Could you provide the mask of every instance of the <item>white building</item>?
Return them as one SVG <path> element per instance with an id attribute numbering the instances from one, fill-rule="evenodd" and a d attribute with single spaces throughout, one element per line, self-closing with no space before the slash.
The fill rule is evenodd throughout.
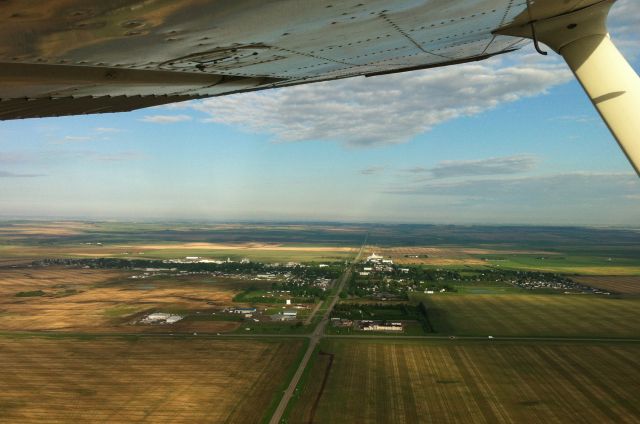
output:
<path id="1" fill-rule="evenodd" d="M 383 256 L 381 256 L 377 255 L 375 252 L 371 255 L 367 257 L 367 262 L 378 262 L 382 260 L 383 258 Z"/>
<path id="2" fill-rule="evenodd" d="M 179 315 L 175 315 L 167 313 L 156 312 L 148 315 L 139 321 L 144 324 L 172 324 L 177 322 L 183 319 L 183 317 Z"/>

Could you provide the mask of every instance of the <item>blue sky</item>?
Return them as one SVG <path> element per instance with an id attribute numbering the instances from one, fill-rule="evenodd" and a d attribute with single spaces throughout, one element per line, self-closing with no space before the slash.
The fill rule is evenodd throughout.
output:
<path id="1" fill-rule="evenodd" d="M 107 219 L 203 219 L 336 220 L 394 222 L 640 226 L 640 182 L 578 84 L 557 56 L 539 57 L 529 45 L 520 52 L 476 64 L 366 79 L 360 78 L 238 95 L 116 114 L 0 122 L 0 217 L 51 217 Z M 612 13 L 611 32 L 637 71 L 640 67 L 640 7 L 636 0 L 621 0 Z"/>

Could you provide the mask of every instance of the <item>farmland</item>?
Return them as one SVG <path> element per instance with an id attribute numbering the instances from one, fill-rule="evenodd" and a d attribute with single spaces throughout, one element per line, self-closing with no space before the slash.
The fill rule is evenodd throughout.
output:
<path id="1" fill-rule="evenodd" d="M 0 416 L 3 422 L 132 422 L 136 421 L 184 423 L 199 422 L 259 423 L 283 384 L 303 345 L 303 341 L 285 340 L 280 341 L 216 340 L 201 338 L 105 337 L 91 338 L 59 337 L 18 337 L 0 336 L 0 372 L 3 388 L 0 394 Z"/>
<path id="2" fill-rule="evenodd" d="M 573 228 L 342 224 L 40 222 L 0 222 L 0 370 L 4 387 L 0 397 L 0 422 L 86 422 L 266 422 L 278 422 L 285 410 L 285 423 L 544 422 L 640 422 L 640 342 L 640 232 L 627 230 Z M 379 256 L 364 260 L 373 251 Z"/>
<path id="3" fill-rule="evenodd" d="M 253 261 L 269 263 L 287 261 L 305 262 L 342 261 L 354 255 L 354 250 L 349 247 L 330 247 L 311 245 L 256 244 L 252 243 L 228 244 L 190 243 L 140 244 L 129 243 L 125 244 L 80 245 L 70 244 L 55 246 L 48 245 L 32 246 L 18 245 L 0 246 L 0 252 L 8 263 L 23 263 L 33 260 L 46 257 L 77 258 L 107 257 L 145 259 L 166 259 L 179 258 L 187 256 L 197 256 L 210 259 L 225 259 L 229 258 L 236 261 L 247 258 Z"/>
<path id="4" fill-rule="evenodd" d="M 611 291 L 611 292 L 630 295 L 640 295 L 640 276 L 631 276 L 627 277 L 623 276 L 581 276 L 572 278 L 579 283 Z"/>
<path id="5" fill-rule="evenodd" d="M 242 281 L 186 277 L 140 281 L 128 279 L 132 272 L 54 267 L 35 268 L 0 268 L 0 330 L 23 331 L 125 332 L 182 331 L 206 331 L 210 332 L 231 331 L 239 326 L 238 322 L 212 321 L 187 321 L 164 327 L 135 326 L 130 324 L 132 318 L 146 311 L 161 309 L 172 311 L 185 311 L 229 305 L 233 296 L 248 284 Z M 24 296 L 25 293 L 39 293 L 34 296 Z"/>
<path id="6" fill-rule="evenodd" d="M 633 230 L 566 227 L 511 227 L 355 224 L 245 223 L 151 223 L 52 221 L 7 221 L 0 224 L 0 263 L 13 263 L 48 257 L 107 257 L 163 259 L 190 256 L 239 260 L 244 257 L 261 262 L 297 261 L 302 262 L 340 261 L 349 259 L 368 233 L 369 246 L 367 252 L 375 251 L 391 258 L 398 263 L 411 263 L 434 267 L 487 267 L 595 275 L 640 275 L 640 234 Z"/>
<path id="7" fill-rule="evenodd" d="M 434 330 L 442 334 L 469 335 L 560 337 L 640 337 L 640 328 L 637 324 L 640 320 L 640 298 L 616 298 L 582 295 L 555 295 L 509 294 L 492 295 L 478 294 L 465 295 L 453 294 L 437 294 L 435 295 L 414 295 L 413 300 L 424 300 L 428 309 L 428 318 Z"/>
<path id="8" fill-rule="evenodd" d="M 480 247 L 468 246 L 434 246 L 392 247 L 369 246 L 367 250 L 388 257 L 398 264 L 409 264 L 460 269 L 469 269 L 496 268 L 500 269 L 551 272 L 574 274 L 597 275 L 603 274 L 608 275 L 629 276 L 640 275 L 640 260 L 633 255 L 640 253 L 634 250 L 622 251 L 615 249 L 602 251 L 595 247 L 590 251 L 578 250 L 573 246 L 557 249 L 536 249 L 536 245 L 529 249 L 516 249 L 509 246 L 489 245 Z"/>
<path id="9" fill-rule="evenodd" d="M 640 419 L 640 345 L 634 343 L 622 344 L 479 342 L 448 341 L 435 342 L 367 341 L 346 341 L 333 339 L 322 342 L 323 357 L 318 357 L 311 375 L 316 379 L 300 396 L 300 401 L 292 408 L 288 423 L 329 423 L 340 422 L 377 423 L 459 422 L 470 423 L 575 422 L 601 422 L 634 423 Z M 326 373 L 326 385 L 321 383 Z"/>
<path id="10" fill-rule="evenodd" d="M 107 257 L 165 259 L 192 256 L 214 259 L 227 259 L 239 260 L 245 258 L 261 262 L 273 262 L 290 261 L 307 262 L 338 261 L 350 258 L 367 230 L 347 227 L 341 225 L 325 226 L 301 225 L 219 224 L 194 225 L 171 223 L 166 224 L 94 222 L 16 222 L 0 223 L 0 258 L 7 263 L 34 260 L 46 257 L 73 258 L 92 257 Z"/>

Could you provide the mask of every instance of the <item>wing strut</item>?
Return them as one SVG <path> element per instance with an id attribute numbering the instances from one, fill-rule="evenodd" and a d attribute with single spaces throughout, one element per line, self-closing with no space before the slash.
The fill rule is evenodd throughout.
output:
<path id="1" fill-rule="evenodd" d="M 535 38 L 546 44 L 563 57 L 582 86 L 636 171 L 640 176 L 640 78 L 612 42 L 607 31 L 606 21 L 609 11 L 615 0 L 605 0 L 591 6 L 565 14 L 535 21 Z M 534 38 L 533 32 L 529 26 L 502 28 L 497 33 Z"/>

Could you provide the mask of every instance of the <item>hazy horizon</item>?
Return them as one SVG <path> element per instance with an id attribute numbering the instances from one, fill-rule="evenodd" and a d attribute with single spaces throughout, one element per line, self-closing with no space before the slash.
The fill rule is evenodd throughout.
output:
<path id="1" fill-rule="evenodd" d="M 448 227 L 501 227 L 564 228 L 608 229 L 640 231 L 640 225 L 604 225 L 600 224 L 586 225 L 564 224 L 533 224 L 513 222 L 501 223 L 476 222 L 462 223 L 438 222 L 392 221 L 352 220 L 300 219 L 242 219 L 238 218 L 218 219 L 196 218 L 156 218 L 152 217 L 142 218 L 126 218 L 55 216 L 46 217 L 42 216 L 0 216 L 0 223 L 32 222 L 37 223 L 83 222 L 102 223 L 143 224 L 165 224 L 216 225 L 224 224 L 271 225 L 331 225 L 358 226 L 393 225 Z"/>

